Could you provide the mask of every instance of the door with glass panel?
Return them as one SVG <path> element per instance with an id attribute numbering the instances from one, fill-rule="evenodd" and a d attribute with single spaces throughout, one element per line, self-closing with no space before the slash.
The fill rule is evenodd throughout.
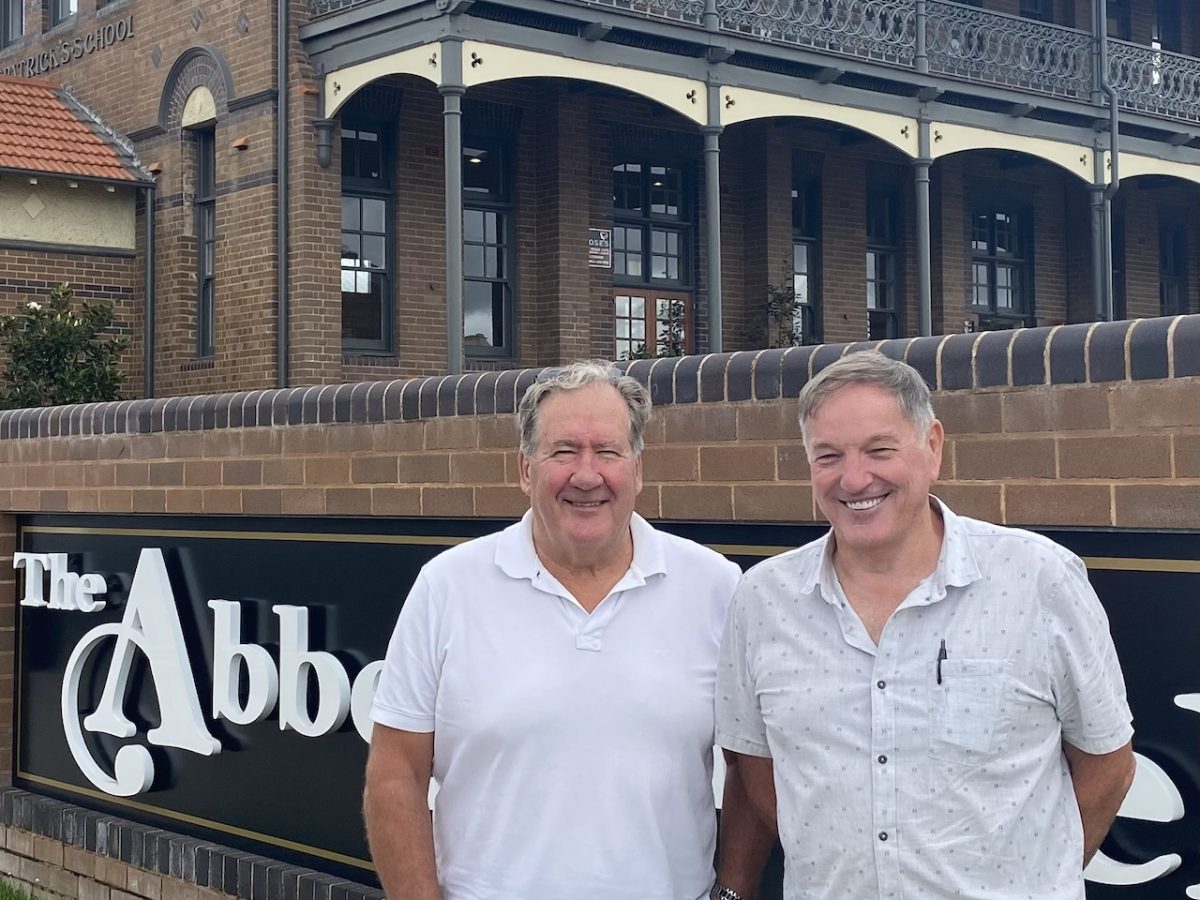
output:
<path id="1" fill-rule="evenodd" d="M 614 300 L 615 334 L 615 358 L 619 360 L 683 355 L 693 351 L 693 314 L 690 294 L 671 292 L 628 291 L 616 294 Z"/>

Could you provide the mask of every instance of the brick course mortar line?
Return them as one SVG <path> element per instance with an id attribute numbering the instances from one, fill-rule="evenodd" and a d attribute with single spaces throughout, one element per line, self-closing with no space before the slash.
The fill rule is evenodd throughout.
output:
<path id="1" fill-rule="evenodd" d="M 252 886 L 264 884 L 269 871 L 277 875 L 282 864 L 275 860 L 134 822 L 10 787 L 0 790 L 0 875 L 23 886 L 41 900 L 166 900 L 185 897 L 189 900 L 252 900 Z M 384 900 L 382 890 L 298 866 L 283 866 L 283 880 L 295 879 L 299 896 L 329 900 L 335 892 L 340 900 Z M 188 878 L 172 875 L 172 856 L 179 871 L 194 873 Z"/>
<path id="2" fill-rule="evenodd" d="M 385 381 L 375 381 L 65 406 L 0 412 L 0 440 L 85 435 L 172 433 L 261 426 L 397 422 L 512 411 L 522 392 L 544 369 L 526 369 Z M 932 386 L 993 387 L 1001 391 L 1014 387 L 1079 384 L 1078 367 L 1056 365 L 1061 355 L 1073 352 L 1053 340 L 1054 328 L 1016 330 L 989 341 L 979 341 L 970 353 L 953 351 L 964 340 L 977 341 L 974 335 L 900 339 L 873 343 L 830 344 L 779 351 L 747 351 L 709 356 L 637 361 L 617 365 L 651 388 L 657 407 L 674 405 L 676 397 L 676 371 L 702 371 L 700 400 L 707 403 L 760 398 L 794 398 L 810 376 L 848 351 L 873 348 L 915 364 Z M 1153 329 L 1155 345 L 1125 343 L 1125 365 L 1105 367 L 1124 375 L 1085 381 L 1093 385 L 1141 381 L 1131 355 L 1161 352 L 1176 359 L 1200 358 L 1200 315 L 1178 317 L 1176 327 Z M 1128 322 L 1092 323 L 1089 342 L 1124 334 Z M 1001 380 L 993 377 L 998 372 L 1008 373 Z"/>

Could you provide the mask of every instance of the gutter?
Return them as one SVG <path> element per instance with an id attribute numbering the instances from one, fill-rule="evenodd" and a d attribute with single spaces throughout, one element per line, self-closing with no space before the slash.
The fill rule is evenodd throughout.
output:
<path id="1" fill-rule="evenodd" d="M 288 252 L 290 224 L 289 207 L 290 198 L 289 181 L 288 123 L 289 109 L 289 76 L 288 59 L 290 23 L 289 0 L 277 0 L 277 43 L 276 156 L 277 190 L 277 373 L 276 386 L 281 389 L 289 386 L 289 340 Z"/>

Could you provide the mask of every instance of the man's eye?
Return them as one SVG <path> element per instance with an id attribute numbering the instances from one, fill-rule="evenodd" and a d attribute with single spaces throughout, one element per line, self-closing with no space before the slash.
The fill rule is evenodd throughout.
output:
<path id="1" fill-rule="evenodd" d="M 574 450 L 567 448 L 558 448 L 552 452 L 552 458 L 567 458 L 574 455 Z"/>
<path id="2" fill-rule="evenodd" d="M 896 448 L 886 447 L 881 448 L 875 448 L 869 451 L 869 455 L 876 458 L 887 458 L 891 456 L 896 452 Z"/>
<path id="3" fill-rule="evenodd" d="M 840 458 L 838 454 L 821 454 L 816 459 L 817 464 L 828 465 L 837 462 Z"/>

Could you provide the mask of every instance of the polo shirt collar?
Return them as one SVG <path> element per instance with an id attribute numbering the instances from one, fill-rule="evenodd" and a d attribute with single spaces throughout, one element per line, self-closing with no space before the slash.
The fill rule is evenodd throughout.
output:
<path id="1" fill-rule="evenodd" d="M 495 562 L 498 568 L 511 578 L 533 581 L 545 569 L 534 547 L 531 509 L 522 516 L 521 520 L 503 530 L 497 543 Z M 631 533 L 633 544 L 633 558 L 629 570 L 621 581 L 628 587 L 630 581 L 640 585 L 651 576 L 666 573 L 666 553 L 663 545 L 664 537 L 641 516 L 634 512 L 631 519 Z"/>
<path id="2" fill-rule="evenodd" d="M 963 520 L 934 495 L 930 495 L 930 502 L 940 513 L 944 526 L 942 543 L 937 565 L 928 580 L 930 591 L 928 602 L 935 602 L 944 598 L 949 587 L 963 587 L 981 578 L 982 574 L 967 535 Z M 842 606 L 842 595 L 838 585 L 832 559 L 834 544 L 831 531 L 818 540 L 821 545 L 817 561 L 801 585 L 802 592 L 809 593 L 819 587 L 821 595 L 831 605 Z"/>

